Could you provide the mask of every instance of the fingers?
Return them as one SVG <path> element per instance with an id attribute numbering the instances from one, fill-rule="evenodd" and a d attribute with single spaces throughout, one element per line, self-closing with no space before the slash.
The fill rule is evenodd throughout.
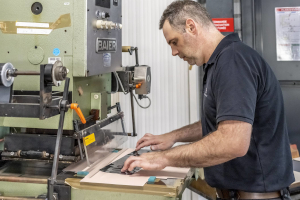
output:
<path id="1" fill-rule="evenodd" d="M 150 141 L 145 141 L 138 146 L 136 147 L 136 151 L 137 151 L 144 147 L 157 144 L 157 142 L 152 140 L 148 140 Z"/>
<path id="2" fill-rule="evenodd" d="M 144 136 L 145 137 L 143 137 L 139 140 L 138 141 L 136 145 L 136 147 L 137 147 L 146 140 L 148 139 Z"/>
<path id="3" fill-rule="evenodd" d="M 126 160 L 122 169 L 121 168 L 121 172 L 129 171 L 128 170 L 128 169 L 132 163 L 138 160 L 140 160 L 140 158 L 136 156 L 132 156 L 130 157 Z"/>
<path id="4" fill-rule="evenodd" d="M 149 148 L 153 151 L 160 150 L 160 145 L 153 145 Z"/>
<path id="5" fill-rule="evenodd" d="M 139 140 L 138 141 L 136 147 L 141 143 L 146 140 L 150 138 L 148 137 L 154 136 L 152 134 L 148 133 L 147 133 Z"/>
<path id="6" fill-rule="evenodd" d="M 141 161 L 136 161 L 132 162 L 128 169 L 128 171 L 133 171 L 135 167 L 141 167 Z"/>

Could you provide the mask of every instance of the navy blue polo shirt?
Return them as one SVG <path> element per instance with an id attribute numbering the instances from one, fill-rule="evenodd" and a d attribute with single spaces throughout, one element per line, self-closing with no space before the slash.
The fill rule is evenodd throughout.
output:
<path id="1" fill-rule="evenodd" d="M 234 159 L 222 164 L 210 167 L 204 168 L 206 180 L 210 186 L 222 189 L 232 189 L 250 192 L 267 192 L 276 191 L 289 186 L 294 180 L 291 155 L 287 128 L 284 111 L 283 97 L 279 83 L 270 67 L 262 57 L 254 50 L 241 42 L 237 34 L 234 33 L 227 36 L 221 41 L 204 67 L 205 74 L 203 81 L 202 108 L 201 119 L 204 136 L 217 130 L 218 123 L 227 120 L 234 120 L 246 122 L 251 124 L 253 128 L 249 150 L 245 156 Z"/>

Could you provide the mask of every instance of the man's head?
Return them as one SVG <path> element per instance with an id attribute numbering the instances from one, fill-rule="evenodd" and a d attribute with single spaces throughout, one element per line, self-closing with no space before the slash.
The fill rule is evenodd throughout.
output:
<path id="1" fill-rule="evenodd" d="M 172 55 L 175 56 L 177 55 L 192 65 L 196 64 L 199 66 L 203 64 L 206 60 L 205 52 L 210 42 L 208 39 L 210 35 L 215 34 L 217 30 L 214 26 L 210 17 L 210 16 L 204 7 L 199 3 L 189 0 L 177 0 L 170 4 L 165 10 L 161 18 L 159 28 L 162 29 L 167 42 L 172 48 Z"/>

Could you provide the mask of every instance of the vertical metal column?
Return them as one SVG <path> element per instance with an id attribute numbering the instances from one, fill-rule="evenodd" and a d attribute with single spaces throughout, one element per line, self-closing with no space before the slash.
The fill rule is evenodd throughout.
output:
<path id="1" fill-rule="evenodd" d="M 132 136 L 134 137 L 138 135 L 136 133 L 135 122 L 134 107 L 133 94 L 134 96 L 132 88 L 130 88 L 130 92 L 131 102 L 131 106 L 132 118 L 133 132 Z"/>
<path id="2" fill-rule="evenodd" d="M 126 135 L 125 124 L 124 126 L 124 121 L 123 117 L 124 119 L 124 115 L 121 119 L 121 123 L 124 135 L 125 133 Z M 119 113 L 122 112 L 121 107 L 119 102 L 116 103 L 117 108 L 117 112 Z"/>

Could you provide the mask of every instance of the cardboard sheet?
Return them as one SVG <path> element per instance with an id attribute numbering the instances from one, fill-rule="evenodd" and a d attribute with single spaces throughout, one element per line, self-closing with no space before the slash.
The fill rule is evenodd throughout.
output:
<path id="1" fill-rule="evenodd" d="M 166 168 L 160 171 L 152 171 L 142 170 L 139 172 L 135 174 L 138 176 L 146 176 L 150 177 L 151 176 L 155 176 L 156 178 L 163 179 L 173 178 L 184 179 L 189 171 L 190 171 L 190 168 L 184 168 L 170 167 L 166 167 Z"/>
<path id="2" fill-rule="evenodd" d="M 102 162 L 96 166 L 90 174 L 80 181 L 81 184 L 86 185 L 118 185 L 136 187 L 143 187 L 147 182 L 150 176 L 155 176 L 156 178 L 163 179 L 173 178 L 184 179 L 189 171 L 189 168 L 185 168 L 167 167 L 161 171 L 152 171 L 142 170 L 139 172 L 132 175 L 122 175 L 124 174 L 105 173 L 98 170 L 107 165 Z M 126 149 L 113 160 L 109 164 L 113 162 L 134 151 L 134 149 Z"/>
<path id="3" fill-rule="evenodd" d="M 103 184 L 108 185 L 106 184 L 113 185 L 134 186 L 140 187 L 144 186 L 147 182 L 149 178 L 149 176 L 138 176 L 134 174 L 135 175 L 126 175 L 110 173 L 107 173 L 99 171 L 99 172 L 94 175 L 93 177 L 89 178 L 86 177 L 79 183 L 84 184 L 90 184 L 94 185 Z"/>

